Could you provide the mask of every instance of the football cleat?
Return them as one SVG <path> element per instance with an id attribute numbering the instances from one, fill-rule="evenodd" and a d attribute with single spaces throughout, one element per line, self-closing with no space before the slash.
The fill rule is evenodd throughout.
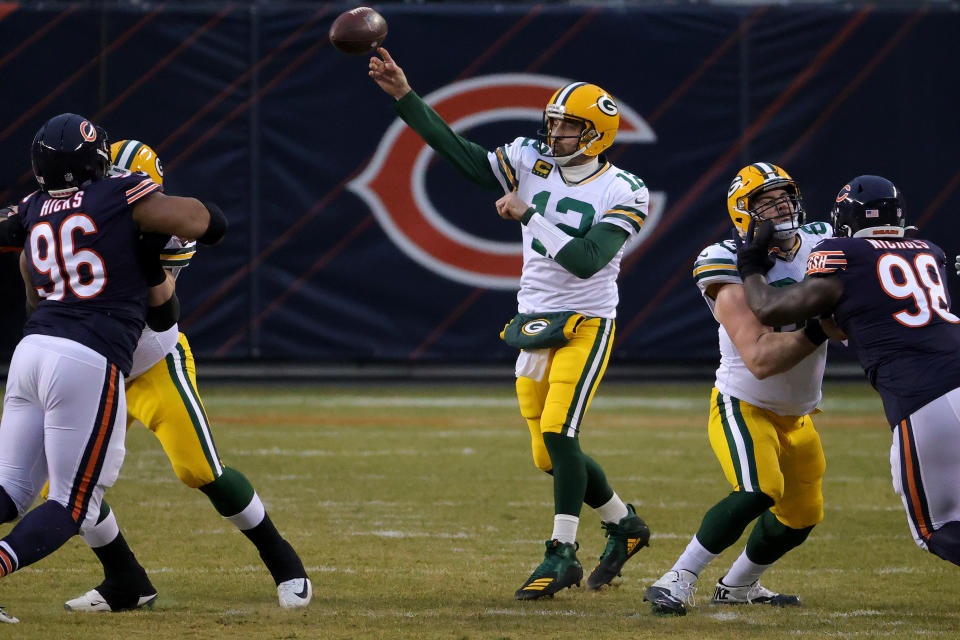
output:
<path id="1" fill-rule="evenodd" d="M 615 577 L 619 575 L 624 563 L 644 547 L 649 545 L 650 533 L 649 529 L 645 522 L 637 515 L 633 506 L 627 505 L 628 514 L 617 523 L 602 522 L 601 525 L 608 539 L 605 549 L 601 555 L 598 563 L 587 579 L 587 586 L 591 589 L 598 589 L 607 584 Z"/>
<path id="2" fill-rule="evenodd" d="M 546 548 L 544 560 L 534 571 L 522 587 L 515 592 L 515 599 L 520 600 L 532 600 L 547 596 L 551 597 L 560 590 L 574 585 L 578 586 L 583 576 L 582 566 L 576 556 L 577 544 L 561 543 L 555 539 L 545 542 Z"/>
<path id="3" fill-rule="evenodd" d="M 278 598 L 281 608 L 288 609 L 305 607 L 311 602 L 313 593 L 311 580 L 305 576 L 301 578 L 296 578 L 282 582 L 277 587 Z"/>
<path id="4" fill-rule="evenodd" d="M 0 623 L 19 623 L 19 620 L 15 617 L 6 612 L 4 608 L 0 606 Z"/>
<path id="5" fill-rule="evenodd" d="M 798 606 L 802 603 L 797 595 L 786 595 L 774 592 L 764 587 L 757 581 L 748 585 L 736 587 L 725 585 L 722 579 L 717 583 L 711 603 L 716 604 L 766 604 L 776 606 Z"/>
<path id="6" fill-rule="evenodd" d="M 654 613 L 668 615 L 682 616 L 686 614 L 686 606 L 695 604 L 694 598 L 696 587 L 697 576 L 691 572 L 684 570 L 676 571 L 671 569 L 652 585 L 646 589 L 644 600 L 650 602 Z"/>
<path id="7" fill-rule="evenodd" d="M 113 607 L 108 601 L 96 588 L 79 597 L 68 601 L 64 605 L 64 609 L 68 611 L 93 612 L 113 612 L 133 610 L 143 608 L 152 608 L 159 595 L 155 592 L 139 595 L 135 602 L 131 601 L 127 603 L 119 604 L 115 601 Z"/>

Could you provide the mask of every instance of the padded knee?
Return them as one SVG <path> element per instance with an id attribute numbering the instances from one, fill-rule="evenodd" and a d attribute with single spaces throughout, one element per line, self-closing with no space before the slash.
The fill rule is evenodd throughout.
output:
<path id="1" fill-rule="evenodd" d="M 928 550 L 941 558 L 956 565 L 960 566 L 960 522 L 956 521 L 952 521 L 945 524 L 931 534 L 927 541 Z"/>

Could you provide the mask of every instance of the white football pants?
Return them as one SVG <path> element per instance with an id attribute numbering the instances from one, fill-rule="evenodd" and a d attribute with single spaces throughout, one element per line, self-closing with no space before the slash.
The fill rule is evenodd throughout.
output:
<path id="1" fill-rule="evenodd" d="M 0 484 L 14 502 L 21 516 L 30 508 L 49 476 L 49 498 L 68 508 L 82 531 L 96 523 L 104 491 L 116 481 L 125 453 L 126 409 L 123 374 L 97 352 L 77 342 L 62 338 L 35 334 L 26 336 L 16 347 L 9 369 L 0 432 Z"/>
<path id="2" fill-rule="evenodd" d="M 894 427 L 890 459 L 894 489 L 903 501 L 912 535 L 919 547 L 927 549 L 926 541 L 930 534 L 947 522 L 960 521 L 960 387 L 930 402 Z"/>

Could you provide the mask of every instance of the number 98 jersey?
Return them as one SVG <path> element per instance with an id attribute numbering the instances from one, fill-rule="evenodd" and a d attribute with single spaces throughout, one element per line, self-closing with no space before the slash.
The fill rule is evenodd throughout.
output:
<path id="1" fill-rule="evenodd" d="M 553 158 L 544 154 L 537 140 L 521 137 L 488 153 L 488 161 L 505 192 L 516 191 L 517 195 L 565 233 L 575 238 L 583 237 L 595 224 L 610 223 L 623 229 L 631 236 L 639 232 L 647 215 L 649 196 L 647 187 L 641 179 L 609 163 L 601 155 L 598 170 L 576 184 L 567 184 Z M 615 318 L 618 301 L 617 277 L 623 252 L 622 248 L 610 262 L 588 279 L 578 278 L 559 265 L 527 228 L 523 226 L 523 265 L 518 303 L 520 312 L 576 311 L 591 317 Z"/>
<path id="2" fill-rule="evenodd" d="M 41 300 L 25 324 L 24 334 L 42 334 L 70 339 L 93 349 L 118 366 L 125 375 L 130 371 L 133 351 L 144 326 L 148 288 L 138 260 L 138 229 L 132 218 L 130 208 L 136 201 L 161 188 L 144 173 L 125 173 L 92 182 L 68 196 L 53 199 L 48 193 L 35 192 L 22 200 L 18 211 L 27 236 L 24 251 L 32 282 Z"/>
<path id="3" fill-rule="evenodd" d="M 946 286 L 945 256 L 942 249 L 930 241 L 918 239 L 831 238 L 823 241 L 807 259 L 806 277 L 837 275 L 845 285 L 834 312 L 836 321 L 847 335 L 871 383 L 881 395 L 888 420 L 892 426 L 938 397 L 960 385 L 960 319 L 950 311 L 950 301 Z"/>

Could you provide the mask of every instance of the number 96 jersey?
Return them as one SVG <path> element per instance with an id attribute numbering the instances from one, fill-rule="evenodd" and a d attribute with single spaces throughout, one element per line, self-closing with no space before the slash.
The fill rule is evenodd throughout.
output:
<path id="1" fill-rule="evenodd" d="M 124 172 L 120 175 L 100 179 L 65 197 L 53 198 L 47 193 L 35 192 L 22 200 L 19 211 L 27 236 L 24 251 L 32 282 L 41 300 L 25 324 L 24 335 L 40 334 L 70 339 L 93 349 L 115 364 L 126 374 L 130 371 L 133 351 L 144 326 L 148 288 L 138 258 L 138 229 L 131 216 L 130 207 L 143 197 L 161 188 L 145 174 Z"/>
<path id="2" fill-rule="evenodd" d="M 950 301 L 946 286 L 945 256 L 942 249 L 930 241 L 918 239 L 831 238 L 823 241 L 807 259 L 806 277 L 836 275 L 844 283 L 843 292 L 834 311 L 835 320 L 847 335 L 871 383 L 881 395 L 889 423 L 893 425 L 945 393 L 960 386 L 960 319 L 950 311 Z"/>
<path id="3" fill-rule="evenodd" d="M 641 179 L 606 162 L 601 155 L 598 171 L 575 184 L 567 184 L 553 158 L 544 154 L 541 146 L 536 140 L 520 137 L 488 154 L 489 163 L 505 192 L 516 191 L 517 195 L 565 233 L 576 238 L 583 237 L 595 224 L 608 223 L 624 229 L 631 236 L 639 232 L 647 214 L 649 197 L 647 188 Z M 527 228 L 523 226 L 523 267 L 518 302 L 519 312 L 575 311 L 591 317 L 615 318 L 618 299 L 617 279 L 623 252 L 622 248 L 610 262 L 588 279 L 578 278 L 559 265 Z"/>

